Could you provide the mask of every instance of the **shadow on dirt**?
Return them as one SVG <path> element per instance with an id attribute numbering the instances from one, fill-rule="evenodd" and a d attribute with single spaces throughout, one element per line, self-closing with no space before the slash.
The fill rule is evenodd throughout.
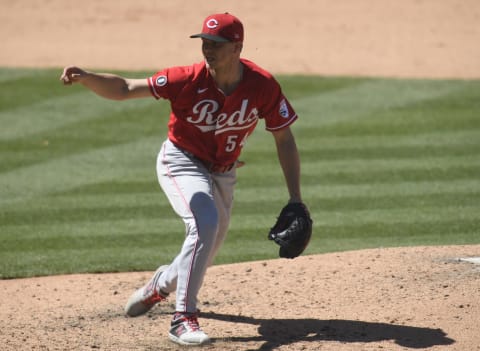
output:
<path id="1" fill-rule="evenodd" d="M 376 323 L 348 320 L 326 320 L 304 319 L 257 319 L 251 317 L 202 312 L 200 317 L 235 323 L 245 323 L 257 325 L 260 336 L 227 338 L 231 342 L 247 342 L 251 341 L 264 342 L 257 350 L 272 350 L 280 346 L 302 341 L 312 342 L 319 341 L 336 341 L 345 343 L 354 342 L 376 342 L 392 340 L 397 344 L 406 348 L 419 349 L 440 345 L 448 345 L 453 344 L 455 340 L 448 338 L 441 329 L 436 329 L 381 323 Z"/>

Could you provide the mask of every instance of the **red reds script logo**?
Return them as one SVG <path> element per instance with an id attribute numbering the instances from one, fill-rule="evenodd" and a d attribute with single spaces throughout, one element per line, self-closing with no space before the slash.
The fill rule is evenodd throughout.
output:
<path id="1" fill-rule="evenodd" d="M 248 129 L 257 122 L 259 117 L 257 108 L 251 108 L 247 115 L 249 100 L 243 98 L 240 110 L 235 111 L 230 115 L 224 112 L 217 114 L 216 113 L 219 109 L 219 104 L 214 100 L 205 99 L 198 102 L 192 109 L 193 116 L 187 117 L 186 120 L 194 125 L 204 133 L 215 130 L 215 134 L 220 134 L 226 131 Z"/>

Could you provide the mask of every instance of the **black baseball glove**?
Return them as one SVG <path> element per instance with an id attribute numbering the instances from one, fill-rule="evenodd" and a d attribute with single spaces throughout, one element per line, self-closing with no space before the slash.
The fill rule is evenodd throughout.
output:
<path id="1" fill-rule="evenodd" d="M 268 237 L 271 240 L 275 241 L 280 247 L 279 252 L 279 256 L 283 258 L 288 258 L 292 259 L 300 255 L 306 248 L 310 240 L 312 232 L 312 224 L 313 222 L 306 206 L 302 203 L 288 203 L 281 211 L 274 226 L 270 230 Z"/>

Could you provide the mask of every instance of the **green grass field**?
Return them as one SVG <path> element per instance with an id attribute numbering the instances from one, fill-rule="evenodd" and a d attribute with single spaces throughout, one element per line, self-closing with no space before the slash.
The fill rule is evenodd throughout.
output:
<path id="1" fill-rule="evenodd" d="M 102 272 L 140 270 L 152 270 L 161 263 L 169 262 L 178 251 L 184 235 L 184 226 L 171 209 L 157 183 L 155 171 L 156 154 L 165 137 L 169 107 L 167 102 L 150 99 L 121 102 L 103 100 L 79 86 L 65 87 L 57 80 L 62 70 L 0 69 L 0 278 L 9 278 L 79 272 Z M 279 76 L 279 81 L 301 118 L 292 126 L 301 152 L 303 195 L 314 220 L 314 237 L 305 254 L 310 254 L 375 247 L 480 243 L 480 81 L 442 80 L 410 80 Z M 287 196 L 272 139 L 261 121 L 241 156 L 247 165 L 239 170 L 235 206 L 229 236 L 215 263 L 277 258 L 277 247 L 265 238 Z M 119 72 L 131 77 L 144 77 L 152 72 Z"/>

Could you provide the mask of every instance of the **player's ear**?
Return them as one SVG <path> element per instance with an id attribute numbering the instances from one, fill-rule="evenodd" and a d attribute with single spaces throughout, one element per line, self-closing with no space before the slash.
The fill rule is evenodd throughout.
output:
<path id="1" fill-rule="evenodd" d="M 243 43 L 241 42 L 236 42 L 234 48 L 234 52 L 237 53 L 241 53 L 241 52 L 243 48 Z"/>

